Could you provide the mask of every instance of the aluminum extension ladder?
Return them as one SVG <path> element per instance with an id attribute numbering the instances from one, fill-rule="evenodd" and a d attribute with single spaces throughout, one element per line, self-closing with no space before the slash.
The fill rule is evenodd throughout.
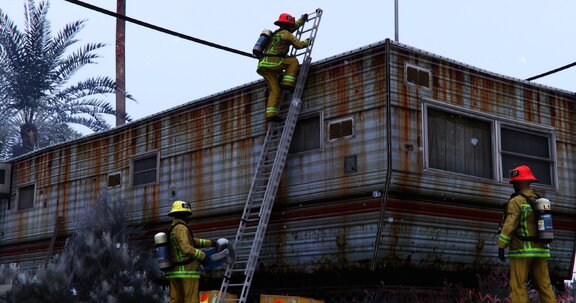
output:
<path id="1" fill-rule="evenodd" d="M 283 122 L 269 124 L 258 164 L 252 182 L 233 246 L 236 256 L 235 262 L 227 266 L 219 293 L 218 302 L 236 302 L 245 303 L 247 298 L 272 209 L 281 178 L 301 106 L 301 97 L 304 88 L 311 59 L 311 54 L 322 13 L 322 9 L 318 9 L 314 12 L 309 14 L 308 21 L 296 31 L 295 37 L 300 40 L 310 38 L 310 44 L 305 48 L 298 50 L 292 48 L 290 56 L 303 57 L 295 89 L 293 93 L 286 118 Z M 239 293 L 239 299 L 227 299 L 225 295 L 231 288 L 237 290 L 233 293 Z"/>

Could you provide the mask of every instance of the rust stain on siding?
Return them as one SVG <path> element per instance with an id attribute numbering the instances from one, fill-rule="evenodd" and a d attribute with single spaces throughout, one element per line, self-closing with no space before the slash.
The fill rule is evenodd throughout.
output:
<path id="1" fill-rule="evenodd" d="M 531 122 L 533 121 L 532 116 L 532 105 L 534 101 L 534 98 L 532 90 L 524 88 L 523 93 L 524 91 L 523 108 L 524 114 L 524 118 L 527 122 Z"/>
<path id="2" fill-rule="evenodd" d="M 551 193 L 568 201 L 574 194 L 574 128 L 574 101 L 563 94 L 504 79 L 439 58 L 393 46 L 391 60 L 392 86 L 387 86 L 383 45 L 369 50 L 337 58 L 312 68 L 304 100 L 304 109 L 321 109 L 326 120 L 352 115 L 356 118 L 356 138 L 329 143 L 322 141 L 322 149 L 292 156 L 293 164 L 285 174 L 284 186 L 278 196 L 278 205 L 285 213 L 274 213 L 271 223 L 282 227 L 272 229 L 271 253 L 278 251 L 277 264 L 289 264 L 303 258 L 297 254 L 316 237 L 325 240 L 331 255 L 312 264 L 303 264 L 300 268 L 337 268 L 335 263 L 346 260 L 363 269 L 361 261 L 369 252 L 381 200 L 357 197 L 369 197 L 372 190 L 381 187 L 386 166 L 379 161 L 385 158 L 386 90 L 392 89 L 393 107 L 392 118 L 395 169 L 387 212 L 391 221 L 384 239 L 389 260 L 408 261 L 406 252 L 412 249 L 420 250 L 419 263 L 410 263 L 416 266 L 443 266 L 456 269 L 464 259 L 458 253 L 446 253 L 453 261 L 446 262 L 437 258 L 441 249 L 446 249 L 449 242 L 438 240 L 463 226 L 473 229 L 468 240 L 478 243 L 489 236 L 485 228 L 499 219 L 499 213 L 493 205 L 502 204 L 497 195 L 508 189 L 494 181 L 423 171 L 421 101 L 432 94 L 435 100 L 503 117 L 525 118 L 546 124 L 549 112 L 557 137 L 562 193 Z M 264 83 L 256 83 L 241 89 L 212 97 L 118 129 L 22 158 L 14 163 L 16 181 L 13 188 L 35 180 L 44 197 L 50 198 L 54 192 L 56 206 L 45 211 L 64 216 L 67 223 L 82 205 L 81 197 L 96 197 L 111 166 L 123 174 L 123 187 L 110 190 L 125 194 L 136 214 L 146 223 L 168 220 L 162 211 L 171 197 L 165 189 L 174 186 L 177 192 L 176 197 L 190 200 L 200 217 L 198 227 L 210 234 L 223 228 L 233 234 L 253 172 L 256 146 L 262 143 L 264 126 L 260 124 L 262 112 L 252 112 L 263 107 Z M 159 184 L 133 188 L 128 185 L 131 158 L 150 149 L 161 151 L 160 171 L 171 176 L 161 176 Z M 409 62 L 432 70 L 432 92 L 404 83 L 404 64 Z M 40 219 L 31 217 L 31 212 L 15 212 L 16 242 L 38 237 L 27 232 L 25 226 Z M 343 158 L 352 154 L 358 155 L 359 172 L 350 174 L 343 173 Z M 53 226 L 53 219 L 41 219 L 41 232 L 48 235 Z M 575 222 L 567 219 L 559 223 L 559 228 L 572 228 Z M 471 259 L 475 261 L 482 257 L 474 243 Z M 437 240 L 418 239 L 423 233 Z M 453 224 L 447 227 L 440 223 L 447 218 Z M 337 247 L 335 241 L 337 234 L 343 244 Z M 410 152 L 404 143 L 418 147 Z M 355 246 L 353 240 L 364 244 Z"/>

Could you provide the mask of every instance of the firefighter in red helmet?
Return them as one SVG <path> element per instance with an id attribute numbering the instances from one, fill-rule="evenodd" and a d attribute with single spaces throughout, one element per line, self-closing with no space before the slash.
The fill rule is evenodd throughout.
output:
<path id="1" fill-rule="evenodd" d="M 550 254 L 549 245 L 537 240 L 538 231 L 534 212 L 531 206 L 531 200 L 539 198 L 537 194 L 531 187 L 531 182 L 539 182 L 528 166 L 522 165 L 513 169 L 510 173 L 510 182 L 513 186 L 515 191 L 506 205 L 504 222 L 498 238 L 498 254 L 500 261 L 506 261 L 505 249 L 509 248 L 508 255 L 510 259 L 510 273 L 509 286 L 511 303 L 528 303 L 527 283 L 529 273 L 542 303 L 550 303 L 555 302 L 555 295 L 550 280 L 547 263 Z"/>
<path id="2" fill-rule="evenodd" d="M 308 18 L 307 14 L 302 15 L 300 19 L 296 20 L 292 15 L 286 13 L 282 13 L 274 24 L 280 27 L 273 34 L 270 42 L 264 51 L 262 56 L 259 61 L 257 69 L 257 73 L 263 76 L 268 86 L 269 91 L 269 95 L 266 108 L 266 119 L 274 121 L 282 121 L 278 116 L 278 108 L 281 95 L 281 89 L 293 90 L 296 84 L 299 63 L 296 57 L 287 57 L 290 45 L 298 49 L 307 47 L 310 43 L 308 39 L 301 41 L 296 38 L 292 33 L 306 22 Z"/>

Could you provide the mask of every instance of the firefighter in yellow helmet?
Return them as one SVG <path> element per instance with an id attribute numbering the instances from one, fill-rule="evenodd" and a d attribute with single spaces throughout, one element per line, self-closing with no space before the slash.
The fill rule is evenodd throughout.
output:
<path id="1" fill-rule="evenodd" d="M 509 247 L 508 255 L 510 259 L 510 273 L 509 286 L 511 303 L 528 303 L 527 284 L 528 274 L 531 276 L 542 303 L 550 303 L 555 302 L 555 295 L 550 280 L 547 263 L 550 254 L 549 245 L 538 241 L 537 236 L 538 232 L 535 215 L 528 200 L 537 198 L 538 194 L 530 187 L 531 183 L 538 181 L 528 166 L 522 165 L 513 169 L 510 174 L 510 182 L 513 186 L 515 191 L 506 206 L 504 222 L 498 238 L 498 256 L 501 261 L 506 261 L 505 248 Z"/>
<path id="2" fill-rule="evenodd" d="M 288 90 L 293 90 L 296 84 L 297 76 L 299 65 L 298 59 L 294 57 L 287 57 L 290 46 L 300 49 L 308 46 L 311 42 L 307 39 L 301 42 L 292 33 L 306 22 L 308 18 L 307 14 L 302 15 L 300 19 L 296 20 L 292 15 L 283 12 L 275 23 L 279 28 L 273 34 L 270 42 L 259 61 L 257 71 L 266 81 L 269 91 L 269 95 L 266 108 L 266 119 L 277 122 L 282 120 L 278 116 L 278 108 L 281 95 L 281 88 Z"/>
<path id="3" fill-rule="evenodd" d="M 183 201 L 175 201 L 168 215 L 173 217 L 169 234 L 170 256 L 173 268 L 167 272 L 166 276 L 170 281 L 169 291 L 170 303 L 199 303 L 199 291 L 200 265 L 206 260 L 206 255 L 200 248 L 214 246 L 223 239 L 217 241 L 195 238 L 188 224 L 192 213 L 189 204 Z"/>

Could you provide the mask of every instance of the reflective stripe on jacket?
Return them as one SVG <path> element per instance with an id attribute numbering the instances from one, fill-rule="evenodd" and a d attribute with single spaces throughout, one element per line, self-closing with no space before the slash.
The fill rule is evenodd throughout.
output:
<path id="1" fill-rule="evenodd" d="M 517 195 L 510 199 L 506 208 L 506 218 L 498 238 L 498 247 L 503 248 L 509 247 L 509 257 L 550 257 L 550 251 L 547 244 L 531 241 L 524 241 L 519 238 L 536 237 L 538 236 L 536 221 L 536 217 L 528 201 L 520 195 Z M 529 189 L 520 191 L 528 197 L 536 198 L 537 196 L 534 190 Z"/>
<path id="2" fill-rule="evenodd" d="M 198 279 L 200 276 L 199 267 L 200 269 L 200 262 L 203 261 L 206 256 L 204 252 L 197 248 L 208 247 L 212 245 L 212 241 L 204 239 L 198 239 L 194 238 L 185 221 L 178 219 L 173 219 L 171 226 L 171 231 L 169 237 L 171 261 L 175 264 L 181 264 L 179 265 L 175 265 L 170 271 L 166 273 L 166 278 L 191 278 Z"/>
<path id="3" fill-rule="evenodd" d="M 271 39 L 271 41 L 268 46 L 263 53 L 264 53 L 258 64 L 258 68 L 264 67 L 265 68 L 276 67 L 282 64 L 284 60 L 284 57 L 288 54 L 290 46 L 294 46 L 297 49 L 301 49 L 307 46 L 306 41 L 301 41 L 296 38 L 290 31 L 283 29 L 276 32 Z M 296 21 L 296 28 L 298 28 L 304 24 L 304 20 L 300 19 Z"/>

